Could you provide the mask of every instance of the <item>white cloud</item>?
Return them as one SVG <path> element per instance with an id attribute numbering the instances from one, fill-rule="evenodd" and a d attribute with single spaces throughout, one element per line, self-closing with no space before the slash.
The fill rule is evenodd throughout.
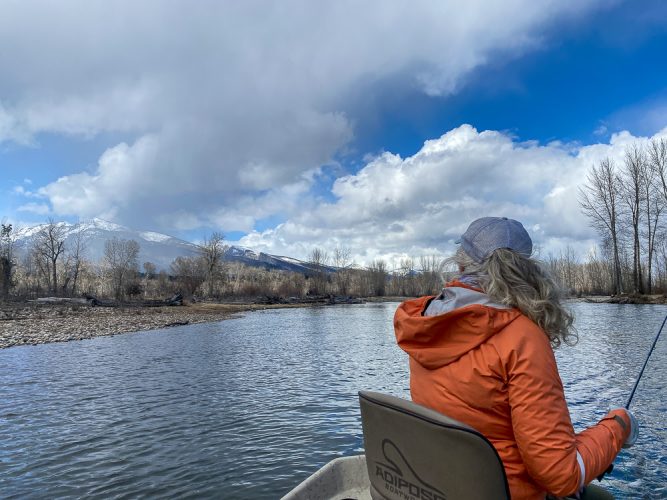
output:
<path id="1" fill-rule="evenodd" d="M 33 214 L 41 216 L 45 216 L 51 214 L 50 208 L 47 204 L 30 202 L 19 207 L 18 210 L 20 212 L 24 212 Z"/>
<path id="2" fill-rule="evenodd" d="M 595 129 L 592 133 L 596 136 L 605 136 L 608 132 L 608 128 L 606 123 L 600 123 Z"/>
<path id="3" fill-rule="evenodd" d="M 132 146 L 122 143 L 104 152 L 99 161 L 98 167 L 94 175 L 84 172 L 63 177 L 39 190 L 40 194 L 48 198 L 56 213 L 76 215 L 87 218 L 95 216 L 114 208 L 122 209 L 136 197 L 140 197 L 142 192 L 160 189 L 163 179 L 159 172 L 147 170 L 147 166 L 155 168 L 159 150 L 156 137 L 144 136 L 135 142 Z M 150 180 L 151 176 L 156 176 L 154 185 Z M 138 172 L 145 172 L 143 176 L 137 175 Z"/>
<path id="4" fill-rule="evenodd" d="M 607 156 L 621 163 L 626 145 L 649 140 L 624 132 L 613 135 L 609 143 L 583 146 L 554 143 L 544 146 L 534 143 L 518 143 L 504 133 L 493 131 L 479 132 L 467 124 L 445 134 L 437 140 L 427 141 L 419 152 L 406 159 L 387 153 L 371 161 L 357 173 L 338 179 L 332 189 L 338 200 L 302 213 L 273 229 L 252 233 L 240 240 L 241 244 L 271 253 L 279 253 L 305 258 L 313 247 L 318 246 L 328 249 L 341 245 L 349 247 L 359 263 L 382 257 L 397 261 L 402 257 L 435 254 L 446 255 L 454 250 L 454 242 L 472 220 L 484 216 L 507 216 L 522 221 L 531 233 L 542 254 L 559 253 L 569 246 L 582 256 L 588 253 L 596 236 L 579 210 L 578 189 L 591 166 Z M 666 129 L 654 137 L 667 137 Z"/>
<path id="5" fill-rule="evenodd" d="M 609 120 L 617 128 L 630 127 L 643 133 L 647 133 L 664 127 L 667 114 L 667 94 L 664 93 L 657 97 L 648 99 L 644 101 L 626 108 L 619 110 L 612 115 Z"/>
<path id="6" fill-rule="evenodd" d="M 104 132 L 120 132 L 128 139 L 103 153 L 96 167 L 61 177 L 38 190 L 58 215 L 103 216 L 131 225 L 165 230 L 211 223 L 226 224 L 221 229 L 252 228 L 260 218 L 292 212 L 298 201 L 310 199 L 303 190 L 319 167 L 332 163 L 354 135 L 354 117 L 342 113 L 366 91 L 389 79 L 406 87 L 416 86 L 432 96 L 455 92 L 470 71 L 502 53 L 515 56 L 540 45 L 542 28 L 605 3 L 597 0 L 575 2 L 508 0 L 483 2 L 428 1 L 394 2 L 312 2 L 307 0 L 223 2 L 116 1 L 112 10 L 104 3 L 70 0 L 66 7 L 49 1 L 5 4 L 0 21 L 0 46 L 13 48 L 0 53 L 3 76 L 0 86 L 0 140 L 34 146 L 44 132 L 85 138 Z M 337 190 L 351 189 L 339 182 Z M 362 206 L 370 213 L 378 207 Z M 299 194 L 289 191 L 299 185 Z M 466 178 L 465 170 L 455 176 Z"/>
<path id="7" fill-rule="evenodd" d="M 13 187 L 11 192 L 15 195 L 26 198 L 43 198 L 40 194 L 27 189 L 20 185 Z M 31 183 L 23 182 L 28 185 Z"/>

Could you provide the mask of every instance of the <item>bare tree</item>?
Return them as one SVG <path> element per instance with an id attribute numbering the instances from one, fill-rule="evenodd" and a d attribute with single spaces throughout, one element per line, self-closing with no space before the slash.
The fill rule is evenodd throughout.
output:
<path id="1" fill-rule="evenodd" d="M 647 153 L 650 166 L 658 180 L 665 201 L 667 202 L 667 139 L 663 138 L 659 140 L 655 139 L 650 142 L 647 149 Z"/>
<path id="2" fill-rule="evenodd" d="M 659 264 L 658 267 L 657 288 L 664 293 L 667 291 L 667 235 L 664 233 L 658 233 L 656 240 L 657 260 Z"/>
<path id="3" fill-rule="evenodd" d="M 205 239 L 203 244 L 199 248 L 200 255 L 203 260 L 206 276 L 205 278 L 208 284 L 208 293 L 209 297 L 214 296 L 215 282 L 220 279 L 222 275 L 222 267 L 224 255 L 226 248 L 224 244 L 224 235 L 219 232 L 214 232 L 211 236 Z"/>
<path id="4" fill-rule="evenodd" d="M 402 258 L 397 264 L 393 266 L 391 283 L 390 294 L 400 296 L 414 296 L 418 295 L 418 290 L 417 283 L 415 279 L 416 274 L 415 265 L 415 260 L 412 258 Z"/>
<path id="5" fill-rule="evenodd" d="M 204 266 L 204 262 L 201 258 L 193 257 L 178 257 L 171 263 L 171 271 L 178 281 L 186 295 L 191 296 L 195 294 L 197 290 L 204 282 L 206 278 L 206 269 Z"/>
<path id="6" fill-rule="evenodd" d="M 315 266 L 323 266 L 327 265 L 329 261 L 329 257 L 328 253 L 324 250 L 316 246 L 310 253 L 308 259 L 309 263 Z"/>
<path id="7" fill-rule="evenodd" d="M 385 294 L 388 274 L 386 262 L 380 258 L 370 263 L 367 269 L 370 281 L 371 293 L 376 296 L 384 296 Z"/>
<path id="8" fill-rule="evenodd" d="M 9 295 L 9 292 L 12 285 L 13 273 L 15 264 L 13 251 L 14 237 L 12 224 L 6 224 L 3 222 L 0 226 L 0 280 L 2 283 L 2 297 L 6 299 Z"/>
<path id="9" fill-rule="evenodd" d="M 329 256 L 327 252 L 317 246 L 310 252 L 308 259 L 308 263 L 311 270 L 310 275 L 311 273 L 310 293 L 318 295 L 326 292 L 326 285 L 328 276 L 326 267 L 329 261 Z"/>
<path id="10" fill-rule="evenodd" d="M 667 141 L 662 140 L 662 147 L 659 141 L 654 140 L 649 144 L 646 155 L 647 165 L 642 169 L 644 193 L 644 208 L 646 249 L 647 257 L 646 263 L 647 277 L 647 293 L 651 294 L 653 286 L 653 265 L 656 253 L 656 241 L 660 225 L 660 221 L 667 203 L 667 191 L 662 191 L 665 187 L 662 183 L 661 173 L 667 168 Z"/>
<path id="11" fill-rule="evenodd" d="M 278 294 L 283 297 L 298 297 L 303 295 L 305 286 L 305 276 L 302 274 L 294 272 L 280 272 L 281 280 L 276 289 Z"/>
<path id="12" fill-rule="evenodd" d="M 154 279 L 156 275 L 157 269 L 154 263 L 148 261 L 143 263 L 143 269 L 147 280 L 149 280 Z"/>
<path id="13" fill-rule="evenodd" d="M 444 264 L 443 260 L 437 256 L 432 255 L 430 256 L 420 256 L 419 261 L 419 272 L 420 289 L 421 287 L 420 293 L 425 295 L 434 293 L 442 287 Z"/>
<path id="14" fill-rule="evenodd" d="M 34 237 L 34 241 L 33 245 L 36 253 L 41 259 L 41 265 L 46 265 L 49 278 L 49 287 L 54 294 L 58 294 L 58 263 L 65 251 L 65 244 L 66 226 L 62 223 L 56 223 L 53 219 L 49 219 L 47 223 L 40 228 Z"/>
<path id="15" fill-rule="evenodd" d="M 580 292 L 582 288 L 582 281 L 579 277 L 579 271 L 581 267 L 579 263 L 574 249 L 568 244 L 563 252 L 561 249 L 558 258 L 550 254 L 547 260 L 550 272 L 559 282 L 562 288 L 570 295 Z"/>
<path id="16" fill-rule="evenodd" d="M 581 292 L 591 294 L 601 294 L 610 288 L 613 281 L 613 272 L 611 264 L 610 266 L 611 259 L 598 259 L 597 253 L 594 248 L 589 254 L 587 258 L 587 262 L 583 264 L 586 283 L 585 288 L 582 288 Z"/>
<path id="17" fill-rule="evenodd" d="M 349 248 L 341 247 L 339 246 L 334 248 L 332 260 L 335 268 L 334 281 L 336 288 L 336 292 L 340 295 L 348 295 L 350 290 L 351 280 L 350 267 L 353 263 L 351 259 L 351 252 Z"/>
<path id="18" fill-rule="evenodd" d="M 65 282 L 63 285 L 63 291 L 67 288 L 69 282 L 71 281 L 71 291 L 72 295 L 75 295 L 77 291 L 77 287 L 87 245 L 87 237 L 84 231 L 81 230 L 81 224 L 70 238 L 69 250 L 66 254 L 65 263 L 66 275 Z"/>
<path id="19" fill-rule="evenodd" d="M 232 295 L 238 294 L 241 289 L 241 286 L 245 278 L 247 268 L 248 267 L 238 262 L 232 262 L 229 267 L 229 276 L 231 291 L 230 289 Z"/>
<path id="20" fill-rule="evenodd" d="M 647 150 L 648 161 L 654 182 L 657 186 L 657 191 L 661 193 L 661 201 L 667 205 L 667 138 L 653 139 L 648 145 Z M 652 239 L 649 245 L 649 252 L 653 249 L 660 247 L 663 248 L 664 235 L 660 235 L 659 227 L 657 223 L 656 224 Z M 667 270 L 667 261 L 663 260 L 663 265 L 658 270 Z M 660 216 L 656 211 L 656 217 Z"/>
<path id="21" fill-rule="evenodd" d="M 634 293 L 644 293 L 642 265 L 641 258 L 640 228 L 642 213 L 642 208 L 644 204 L 645 189 L 643 184 L 646 178 L 645 172 L 648 168 L 648 164 L 646 156 L 640 146 L 635 144 L 626 149 L 624 165 L 625 181 L 622 185 L 622 197 L 628 209 L 629 220 L 632 230 L 633 252 L 633 259 L 632 274 Z"/>
<path id="22" fill-rule="evenodd" d="M 139 243 L 134 240 L 128 240 L 115 237 L 105 242 L 104 260 L 109 272 L 111 279 L 115 297 L 122 300 L 124 293 L 124 288 L 127 284 L 128 279 L 134 275 L 138 269 L 138 257 L 140 249 Z"/>
<path id="23" fill-rule="evenodd" d="M 583 212 L 589 219 L 592 225 L 603 239 L 608 239 L 611 244 L 613 268 L 613 286 L 612 290 L 614 294 L 621 293 L 623 289 L 622 273 L 620 257 L 619 231 L 620 227 L 620 194 L 621 184 L 615 164 L 607 157 L 596 166 L 592 166 L 587 178 L 587 182 L 579 192 L 579 202 Z"/>
<path id="24" fill-rule="evenodd" d="M 34 243 L 30 251 L 29 256 L 30 265 L 28 267 L 32 270 L 33 284 L 33 290 L 38 293 L 41 292 L 43 285 L 47 290 L 51 290 L 51 279 L 52 279 L 49 262 L 45 256 L 39 251 Z"/>
<path id="25" fill-rule="evenodd" d="M 168 273 L 163 269 L 158 272 L 157 277 L 157 283 L 156 287 L 157 293 L 164 295 L 173 291 L 173 287 Z"/>

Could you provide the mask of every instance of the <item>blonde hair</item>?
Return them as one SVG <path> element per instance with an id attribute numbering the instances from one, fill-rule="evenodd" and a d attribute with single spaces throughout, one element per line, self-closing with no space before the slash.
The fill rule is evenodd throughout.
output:
<path id="1" fill-rule="evenodd" d="M 561 303 L 563 294 L 560 288 L 549 275 L 539 261 L 521 255 L 516 252 L 503 248 L 495 250 L 491 255 L 481 263 L 476 263 L 460 246 L 455 255 L 446 261 L 458 265 L 461 279 L 473 279 L 484 292 L 494 300 L 507 306 L 517 308 L 540 327 L 546 333 L 554 349 L 564 343 L 570 345 L 575 344 L 578 339 L 576 331 L 573 326 L 574 317 Z"/>

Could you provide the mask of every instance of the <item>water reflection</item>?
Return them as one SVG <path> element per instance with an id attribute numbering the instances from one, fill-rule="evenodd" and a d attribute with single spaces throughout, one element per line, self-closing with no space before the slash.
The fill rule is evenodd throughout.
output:
<path id="1" fill-rule="evenodd" d="M 38 493 L 47 497 L 169 496 L 174 497 L 276 498 L 333 457 L 362 452 L 357 391 L 363 388 L 408 397 L 407 357 L 395 344 L 391 323 L 396 304 L 368 304 L 340 307 L 263 311 L 230 321 L 61 344 L 17 347 L 0 352 L 0 488 L 4 498 L 21 498 Z M 595 422 L 610 406 L 623 406 L 659 324 L 667 311 L 666 307 L 573 304 L 581 339 L 577 347 L 559 349 L 557 356 L 576 428 Z M 623 453 L 606 484 L 622 497 L 666 497 L 667 430 L 665 422 L 667 337 L 658 344 L 632 405 L 643 425 L 639 446 Z"/>

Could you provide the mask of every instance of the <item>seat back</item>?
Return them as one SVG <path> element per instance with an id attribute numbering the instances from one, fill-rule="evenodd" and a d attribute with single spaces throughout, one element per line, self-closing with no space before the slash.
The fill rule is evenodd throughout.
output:
<path id="1" fill-rule="evenodd" d="M 483 435 L 466 425 L 420 405 L 396 397 L 362 390 L 359 394 L 366 457 L 372 499 L 395 500 L 415 499 L 420 500 L 463 500 L 510 499 L 509 488 L 502 463 L 494 447 Z"/>

